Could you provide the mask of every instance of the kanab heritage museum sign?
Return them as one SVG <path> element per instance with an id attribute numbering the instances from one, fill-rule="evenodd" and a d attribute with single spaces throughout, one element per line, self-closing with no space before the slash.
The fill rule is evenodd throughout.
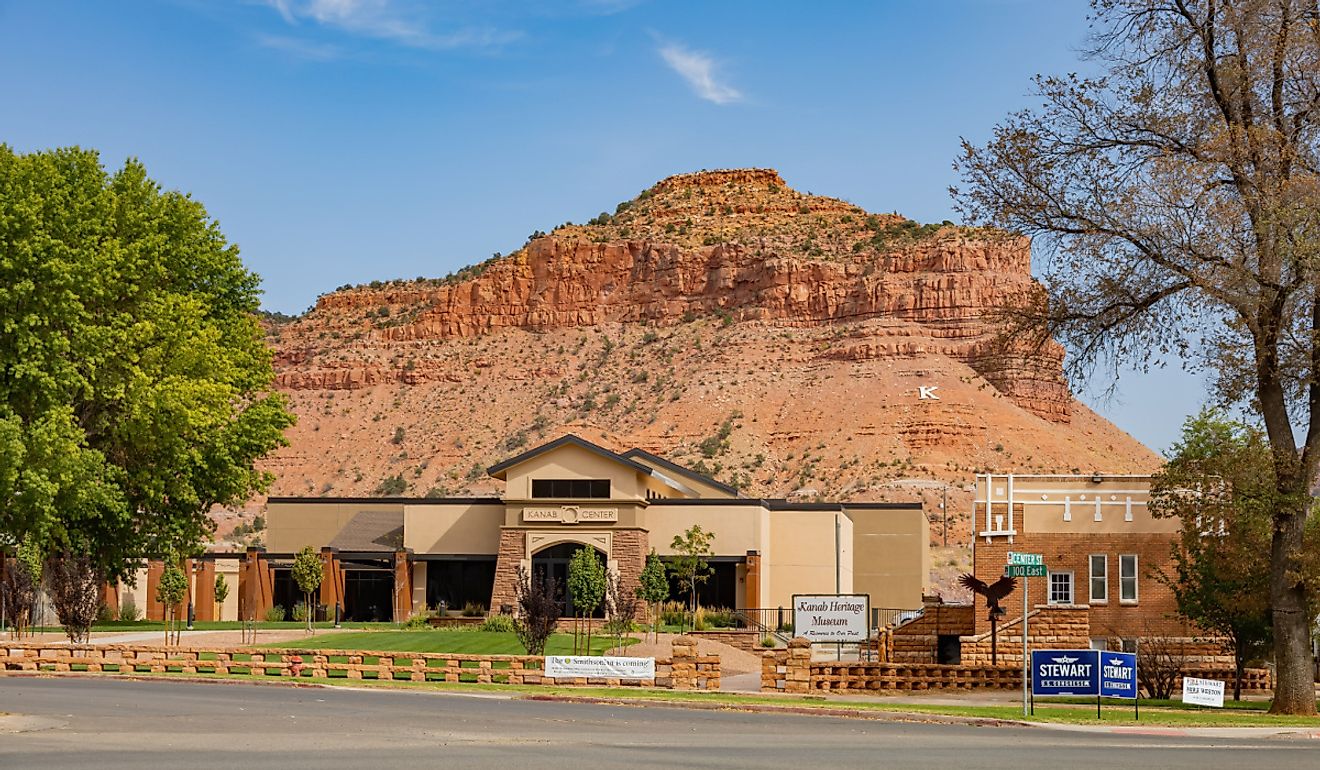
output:
<path id="1" fill-rule="evenodd" d="M 1134 713 L 1139 720 L 1137 665 L 1136 654 L 1085 649 L 1064 650 L 1032 650 L 1031 655 L 1031 680 L 1032 714 L 1035 696 L 1095 696 L 1098 719 L 1102 697 L 1130 699 L 1134 702 Z"/>
<path id="2" fill-rule="evenodd" d="M 814 643 L 865 643 L 869 638 L 869 596 L 865 594 L 831 594 L 827 595 L 793 595 L 794 621 L 793 629 L 794 636 L 803 637 Z"/>

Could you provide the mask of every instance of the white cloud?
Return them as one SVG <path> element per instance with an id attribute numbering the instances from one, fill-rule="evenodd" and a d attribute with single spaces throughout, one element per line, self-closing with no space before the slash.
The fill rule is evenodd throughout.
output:
<path id="1" fill-rule="evenodd" d="M 356 35 L 389 41 L 415 48 L 446 49 L 465 47 L 489 47 L 508 42 L 519 37 L 519 33 L 485 28 L 464 27 L 443 34 L 432 31 L 424 4 L 403 3 L 396 0 L 264 0 L 291 26 L 305 21 Z"/>
<path id="2" fill-rule="evenodd" d="M 688 49 L 679 44 L 669 43 L 661 46 L 659 52 L 666 64 L 683 78 L 700 98 L 721 105 L 739 101 L 744 97 L 740 91 L 717 79 L 714 60 L 706 54 Z"/>
<path id="3" fill-rule="evenodd" d="M 290 54 L 296 57 L 313 61 L 329 61 L 340 58 L 343 53 L 338 47 L 328 44 L 297 38 L 278 35 L 263 35 L 257 35 L 257 42 L 263 46 Z"/>

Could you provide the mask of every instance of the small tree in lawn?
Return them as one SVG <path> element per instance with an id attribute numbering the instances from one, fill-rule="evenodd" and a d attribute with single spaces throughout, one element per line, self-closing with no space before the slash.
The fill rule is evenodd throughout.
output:
<path id="1" fill-rule="evenodd" d="M 669 584 L 664 565 L 653 548 L 647 556 L 645 565 L 639 577 L 639 584 L 636 590 L 637 597 L 647 604 L 652 619 L 652 629 L 658 641 L 659 619 L 659 604 L 667 599 L 669 595 Z"/>
<path id="2" fill-rule="evenodd" d="M 28 630 L 32 619 L 31 614 L 42 578 L 42 559 L 40 551 L 35 545 L 28 543 L 20 543 L 16 550 L 15 557 L 4 574 L 4 579 L 0 583 L 0 594 L 2 594 L 5 616 L 13 638 L 18 639 Z"/>
<path id="3" fill-rule="evenodd" d="M 671 561 L 669 567 L 671 572 L 678 581 L 682 591 L 688 595 L 689 603 L 688 611 L 694 620 L 697 607 L 697 587 L 708 579 L 711 570 L 705 558 L 714 554 L 711 545 L 715 533 L 705 531 L 700 525 L 694 525 L 681 534 L 674 537 L 670 545 L 676 555 Z"/>
<path id="4" fill-rule="evenodd" d="M 218 620 L 222 620 L 223 612 L 223 606 L 229 594 L 229 586 L 223 574 L 217 574 L 214 585 L 214 591 L 216 618 Z"/>
<path id="5" fill-rule="evenodd" d="M 606 578 L 605 571 L 594 549 L 588 547 L 578 548 L 571 558 L 568 571 L 568 587 L 574 605 L 575 615 L 579 622 L 575 625 L 574 644 L 574 654 L 590 654 L 591 630 L 591 617 L 605 598 L 606 586 Z M 585 639 L 585 649 L 580 648 L 581 635 L 577 627 L 584 619 L 586 628 Z"/>
<path id="6" fill-rule="evenodd" d="M 177 558 L 167 558 L 158 582 L 155 599 L 165 608 L 165 644 L 177 643 L 179 639 L 179 629 L 178 606 L 185 598 L 188 588 L 187 577 L 179 566 Z"/>
<path id="7" fill-rule="evenodd" d="M 638 588 L 627 583 L 617 572 L 606 572 L 606 609 L 607 619 L 605 629 L 614 639 L 613 649 L 616 655 L 623 651 L 623 638 L 631 631 L 636 611 Z"/>
<path id="8" fill-rule="evenodd" d="M 101 605 L 100 587 L 103 581 L 95 563 L 88 556 L 66 553 L 50 560 L 46 570 L 48 585 L 57 616 L 71 643 L 84 643 L 88 641 L 91 627 L 96 621 Z"/>
<path id="9" fill-rule="evenodd" d="M 304 595 L 304 603 L 306 623 L 306 629 L 309 634 L 313 631 L 312 621 L 314 616 L 312 600 L 312 594 L 318 590 L 323 578 L 323 566 L 319 555 L 309 544 L 296 554 L 292 568 L 292 577 Z"/>
<path id="10" fill-rule="evenodd" d="M 557 580 L 548 576 L 540 580 L 534 580 L 530 572 L 521 565 L 516 569 L 515 602 L 518 611 L 515 620 L 515 634 L 528 655 L 543 656 L 546 643 L 555 628 L 560 612 L 559 598 L 560 590 Z"/>

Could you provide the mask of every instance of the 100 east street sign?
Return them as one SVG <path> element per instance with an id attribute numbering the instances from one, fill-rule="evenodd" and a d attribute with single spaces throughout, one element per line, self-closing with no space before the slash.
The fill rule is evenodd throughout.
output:
<path id="1" fill-rule="evenodd" d="M 1004 576 L 1009 577 L 1045 577 L 1048 571 L 1044 565 L 1020 565 L 1010 564 L 1005 567 Z"/>

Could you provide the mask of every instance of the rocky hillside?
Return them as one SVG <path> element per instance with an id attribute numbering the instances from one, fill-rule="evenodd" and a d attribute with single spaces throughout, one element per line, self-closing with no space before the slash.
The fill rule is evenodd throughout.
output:
<path id="1" fill-rule="evenodd" d="M 279 478 L 273 493 L 290 495 L 461 494 L 499 491 L 481 470 L 500 458 L 570 430 L 617 448 L 640 446 L 713 474 L 755 496 L 849 499 L 939 498 L 943 482 L 952 483 L 953 539 L 966 540 L 966 489 L 976 471 L 1136 471 L 1154 468 L 1156 455 L 1073 399 L 1061 376 L 1062 350 L 1032 355 L 1007 354 L 996 341 L 995 308 L 1034 288 L 1027 240 L 950 225 L 920 225 L 893 214 L 872 214 L 843 201 L 795 192 L 772 170 L 734 170 L 675 175 L 584 225 L 567 224 L 532 238 L 520 249 L 442 279 L 383 282 L 324 294 L 307 316 L 271 326 L 279 382 L 300 417 L 289 447 L 270 461 Z"/>

